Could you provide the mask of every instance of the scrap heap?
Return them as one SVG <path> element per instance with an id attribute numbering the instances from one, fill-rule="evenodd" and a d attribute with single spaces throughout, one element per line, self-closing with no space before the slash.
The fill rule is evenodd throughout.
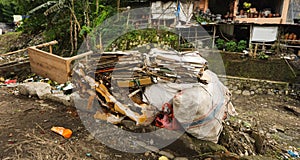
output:
<path id="1" fill-rule="evenodd" d="M 116 52 L 105 52 L 101 54 L 93 54 L 90 58 L 83 61 L 79 61 L 74 68 L 73 78 L 75 86 L 79 89 L 79 96 L 88 99 L 87 109 L 95 108 L 93 104 L 94 99 L 97 99 L 100 105 L 96 107 L 96 112 L 93 118 L 104 120 L 115 124 L 120 123 L 125 116 L 135 121 L 139 125 L 148 125 L 152 123 L 161 109 L 164 103 L 169 103 L 176 94 L 187 87 L 180 87 L 181 85 L 198 84 L 205 86 L 209 83 L 206 72 L 207 66 L 207 61 L 197 52 L 185 52 L 169 51 L 153 48 L 144 53 L 138 51 Z M 164 88 L 168 96 L 162 95 L 158 99 L 154 97 L 163 93 L 157 93 L 153 92 L 151 87 L 160 84 L 173 84 L 180 88 L 176 90 Z M 198 98 L 202 94 L 199 92 Z M 226 104 L 230 100 L 226 99 Z M 176 109 L 174 112 L 176 118 Z M 179 115 L 180 110 L 177 109 Z M 158 103 L 159 100 L 163 103 Z M 210 108 L 208 105 L 206 108 Z"/>

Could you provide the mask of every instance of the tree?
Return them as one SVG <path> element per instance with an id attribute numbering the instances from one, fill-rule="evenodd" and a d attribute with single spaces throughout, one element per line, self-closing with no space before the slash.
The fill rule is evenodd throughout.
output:
<path id="1" fill-rule="evenodd" d="M 14 4 L 13 8 L 6 9 L 11 12 L 7 15 L 16 14 L 27 15 L 30 17 L 24 20 L 21 28 L 24 33 L 33 34 L 38 34 L 43 33 L 45 36 L 47 41 L 54 40 L 54 39 L 59 41 L 59 47 L 54 49 L 61 51 L 60 55 L 72 56 L 77 50 L 79 46 L 77 45 L 84 41 L 83 40 L 87 38 L 87 35 L 91 32 L 93 28 L 99 25 L 108 17 L 113 14 L 116 10 L 116 0 L 38 0 L 40 1 L 32 0 L 0 0 L 0 11 L 0 15 L 4 13 L 1 11 L 3 7 L 1 5 Z M 87 43 L 87 48 L 89 48 L 89 44 Z"/>
<path id="2" fill-rule="evenodd" d="M 16 12 L 15 9 L 16 3 L 15 5 L 14 1 L 2 0 L 0 2 L 0 22 L 8 23 L 12 23 L 13 21 L 13 16 L 15 13 Z"/>

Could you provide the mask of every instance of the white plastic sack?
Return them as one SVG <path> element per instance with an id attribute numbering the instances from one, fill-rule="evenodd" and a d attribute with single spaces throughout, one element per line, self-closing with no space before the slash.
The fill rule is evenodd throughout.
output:
<path id="1" fill-rule="evenodd" d="M 199 139 L 211 141 L 216 143 L 222 130 L 222 121 L 225 115 L 235 115 L 236 113 L 230 101 L 230 94 L 227 88 L 220 82 L 218 78 L 212 71 L 206 70 L 204 73 L 203 78 L 207 80 L 208 84 L 196 83 L 187 84 L 165 83 L 160 83 L 152 85 L 146 88 L 144 100 L 148 100 L 150 104 L 154 105 L 159 109 L 161 109 L 162 105 L 166 103 L 172 103 L 175 117 L 181 124 L 185 128 L 187 132 Z"/>

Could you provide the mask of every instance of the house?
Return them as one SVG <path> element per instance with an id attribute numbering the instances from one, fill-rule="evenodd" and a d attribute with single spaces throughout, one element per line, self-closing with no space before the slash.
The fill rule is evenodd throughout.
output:
<path id="1" fill-rule="evenodd" d="M 300 41 L 299 18 L 300 20 L 300 0 L 196 0 L 192 1 L 184 0 L 178 0 L 174 1 L 166 0 L 146 0 L 142 3 L 151 8 L 151 14 L 143 17 L 148 17 L 144 22 L 144 26 L 151 25 L 164 25 L 170 27 L 176 27 L 180 24 L 189 24 L 192 20 L 193 15 L 204 16 L 203 20 L 208 19 L 208 21 L 203 23 L 202 27 L 206 29 L 213 38 L 213 42 L 218 37 L 228 39 L 232 39 L 237 41 L 242 40 L 249 42 L 249 48 L 254 45 L 259 49 L 261 44 L 264 45 L 260 48 L 271 47 L 276 42 L 284 44 L 283 46 L 292 48 L 297 51 L 299 47 Z"/>
<path id="2" fill-rule="evenodd" d="M 300 28 L 299 30 L 300 22 L 300 0 L 229 0 L 222 1 L 218 0 L 199 0 L 194 2 L 196 9 L 214 15 L 218 14 L 222 16 L 222 23 L 217 26 L 217 35 L 223 35 L 223 38 L 240 40 L 243 39 L 249 41 L 249 49 L 252 45 L 255 53 L 260 47 L 263 49 L 270 48 L 275 42 L 283 47 L 286 47 L 291 49 L 298 53 L 300 48 Z"/>

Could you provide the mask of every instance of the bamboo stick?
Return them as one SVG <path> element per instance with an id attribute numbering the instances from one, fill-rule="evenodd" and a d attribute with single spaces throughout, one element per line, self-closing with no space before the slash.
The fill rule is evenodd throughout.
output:
<path id="1" fill-rule="evenodd" d="M 56 41 L 53 41 L 45 43 L 35 46 L 32 47 L 39 48 L 45 47 L 53 45 L 58 44 L 58 41 L 54 40 Z M 15 51 L 6 53 L 1 55 L 1 56 L 5 56 L 18 53 L 21 52 L 22 52 L 26 51 L 29 47 Z"/>

